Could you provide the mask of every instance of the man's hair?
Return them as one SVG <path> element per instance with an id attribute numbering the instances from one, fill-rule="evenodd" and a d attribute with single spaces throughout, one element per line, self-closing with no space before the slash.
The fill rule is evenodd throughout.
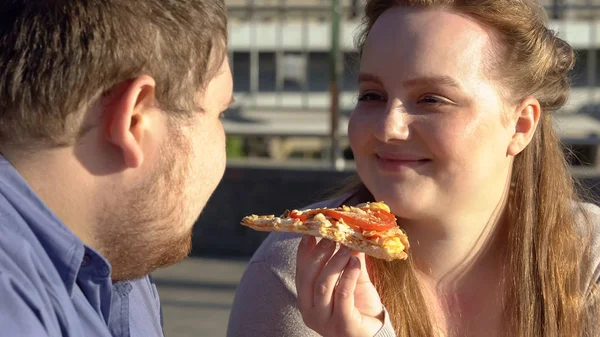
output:
<path id="1" fill-rule="evenodd" d="M 76 140 L 78 131 L 71 121 L 80 119 L 79 115 L 99 97 L 118 84 L 144 74 L 152 76 L 156 82 L 156 98 L 162 109 L 172 114 L 187 115 L 199 109 L 198 94 L 215 75 L 226 56 L 227 36 L 226 8 L 222 0 L 0 0 L 0 97 L 0 145 L 25 145 L 36 142 L 54 146 L 69 144 Z"/>

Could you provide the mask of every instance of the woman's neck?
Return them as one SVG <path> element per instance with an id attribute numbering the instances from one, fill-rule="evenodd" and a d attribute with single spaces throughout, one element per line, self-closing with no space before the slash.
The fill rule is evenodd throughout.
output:
<path id="1" fill-rule="evenodd" d="M 457 214 L 438 221 L 418 222 L 399 220 L 403 229 L 407 231 L 411 246 L 411 253 L 414 259 L 418 274 L 440 287 L 445 287 L 446 284 L 455 284 L 473 277 L 478 277 L 479 273 L 490 268 L 501 270 L 501 257 L 506 240 L 506 215 L 507 193 L 500 198 L 497 204 L 479 208 L 466 214 Z"/>
<path id="2" fill-rule="evenodd" d="M 502 198 L 495 208 L 491 207 L 486 220 L 481 221 L 482 217 L 477 221 L 476 213 L 471 213 L 472 217 L 464 217 L 454 222 L 444 222 L 421 224 L 407 222 L 404 226 L 411 241 L 411 252 L 416 270 L 416 274 L 429 307 L 434 326 L 440 331 L 440 336 L 496 336 L 501 323 L 502 301 L 503 292 L 502 288 L 503 262 L 507 233 L 506 198 Z"/>

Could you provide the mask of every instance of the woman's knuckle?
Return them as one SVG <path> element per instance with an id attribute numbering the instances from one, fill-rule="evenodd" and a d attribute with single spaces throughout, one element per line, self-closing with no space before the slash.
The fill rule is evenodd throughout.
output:
<path id="1" fill-rule="evenodd" d="M 321 282 L 317 284 L 315 288 L 316 292 L 316 294 L 322 296 L 326 295 L 329 291 L 329 288 L 326 282 Z"/>
<path id="2" fill-rule="evenodd" d="M 351 295 L 352 297 L 352 293 L 349 288 L 345 287 L 340 287 L 336 292 L 337 297 L 341 299 L 346 299 L 350 298 Z"/>

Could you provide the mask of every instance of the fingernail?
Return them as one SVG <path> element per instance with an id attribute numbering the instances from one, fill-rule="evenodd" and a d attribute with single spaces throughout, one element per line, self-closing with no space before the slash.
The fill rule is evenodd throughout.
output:
<path id="1" fill-rule="evenodd" d="M 351 255 L 349 254 L 353 251 L 351 249 L 345 246 L 342 246 L 339 251 L 339 254 L 342 255 Z"/>
<path id="2" fill-rule="evenodd" d="M 355 268 L 355 267 L 360 269 L 361 265 L 360 260 L 355 256 L 353 256 L 350 260 L 349 265 L 350 267 Z"/>
<path id="3" fill-rule="evenodd" d="M 332 241 L 327 239 L 322 239 L 323 243 L 322 244 L 324 248 L 329 248 L 335 245 L 336 244 Z"/>

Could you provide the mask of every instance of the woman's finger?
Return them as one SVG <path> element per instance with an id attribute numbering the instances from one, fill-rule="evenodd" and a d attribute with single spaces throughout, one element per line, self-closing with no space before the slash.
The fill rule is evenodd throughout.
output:
<path id="1" fill-rule="evenodd" d="M 360 272 L 358 282 L 359 283 L 371 282 L 370 275 L 369 277 L 366 261 L 366 256 L 365 254 L 361 252 L 357 252 L 355 255 L 359 261 L 360 268 Z"/>
<path id="2" fill-rule="evenodd" d="M 310 255 L 316 246 L 316 238 L 308 235 L 304 235 L 301 240 L 298 246 L 296 262 L 296 287 L 298 294 L 298 298 L 299 306 L 308 308 L 312 307 L 312 297 L 308 296 L 302 294 L 303 287 L 299 286 L 306 283 L 303 280 L 305 276 L 303 272 L 303 268 L 305 268 L 305 263 L 310 257 Z"/>
<path id="3" fill-rule="evenodd" d="M 304 261 L 308 258 L 313 249 L 315 248 L 316 244 L 316 238 L 312 236 L 306 235 L 304 235 L 301 240 L 298 246 L 297 255 L 297 260 L 299 263 L 295 266 L 298 267 L 298 265 L 303 265 Z"/>
<path id="4" fill-rule="evenodd" d="M 348 261 L 339 280 L 335 290 L 334 301 L 333 316 L 338 318 L 343 322 L 347 322 L 351 321 L 356 313 L 356 310 L 354 300 L 354 295 L 358 279 L 361 273 L 361 264 L 359 260 L 356 256 L 352 256 Z"/>
<path id="5" fill-rule="evenodd" d="M 347 265 L 349 260 L 352 256 L 352 250 L 347 247 L 342 246 L 334 256 L 329 261 L 323 269 L 320 275 L 315 282 L 314 293 L 313 307 L 316 312 L 316 314 L 324 318 L 331 316 L 333 307 L 333 295 L 340 276 Z"/>
<path id="6" fill-rule="evenodd" d="M 296 286 L 298 294 L 300 308 L 304 310 L 310 310 L 313 306 L 313 291 L 316 280 L 327 262 L 332 256 L 336 246 L 334 241 L 323 239 L 308 253 L 303 252 L 304 256 L 297 259 L 296 274 Z M 309 238 L 307 243 L 300 243 L 300 246 L 311 243 Z M 303 247 L 298 248 L 303 250 Z"/>

